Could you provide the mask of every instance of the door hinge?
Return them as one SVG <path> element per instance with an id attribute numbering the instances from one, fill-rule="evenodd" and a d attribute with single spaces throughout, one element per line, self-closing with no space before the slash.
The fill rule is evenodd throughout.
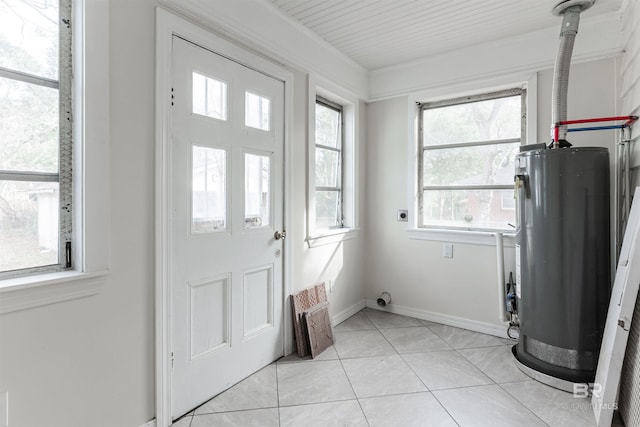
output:
<path id="1" fill-rule="evenodd" d="M 173 107 L 174 103 L 174 88 L 171 88 L 171 104 Z"/>
<path id="2" fill-rule="evenodd" d="M 174 353 L 174 352 L 171 352 L 171 366 L 173 369 L 175 360 Z"/>

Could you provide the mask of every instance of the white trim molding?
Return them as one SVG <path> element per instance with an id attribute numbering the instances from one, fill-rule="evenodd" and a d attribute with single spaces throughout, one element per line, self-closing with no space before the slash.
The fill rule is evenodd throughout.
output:
<path id="1" fill-rule="evenodd" d="M 316 73 L 338 83 L 363 99 L 368 99 L 368 71 L 360 65 L 304 26 L 282 12 L 268 0 L 249 1 L 245 0 L 227 1 L 187 0 L 163 0 L 196 21 L 219 32 L 224 36 L 234 40 L 275 61 L 302 69 L 310 73 Z"/>
<path id="2" fill-rule="evenodd" d="M 73 60 L 73 211 L 73 270 L 54 273 L 47 273 L 0 280 L 0 313 L 7 313 L 87 296 L 99 293 L 110 266 L 110 249 L 109 150 L 110 132 L 109 109 L 109 6 L 107 1 L 72 0 L 73 28 L 72 54 Z"/>
<path id="3" fill-rule="evenodd" d="M 369 75 L 370 101 L 406 95 L 418 90 L 456 85 L 474 79 L 490 79 L 502 75 L 516 73 L 531 73 L 553 67 L 558 40 L 560 20 L 556 26 L 516 36 L 451 51 L 421 59 L 414 62 L 396 65 L 371 71 Z M 618 12 L 612 12 L 595 17 L 582 19 L 580 25 L 580 42 L 576 43 L 572 63 L 589 61 L 621 55 L 623 49 L 623 43 Z"/>
<path id="4" fill-rule="evenodd" d="M 506 321 L 503 326 L 495 324 L 477 321 L 473 320 L 415 308 L 393 304 L 389 304 L 383 310 L 377 303 L 375 299 L 366 299 L 366 307 L 370 309 L 402 315 L 455 327 L 461 328 L 502 338 L 509 338 L 507 335 L 507 325 Z"/>
<path id="5" fill-rule="evenodd" d="M 409 239 L 432 240 L 487 245 L 495 245 L 495 232 L 489 232 L 424 228 L 418 228 L 418 197 L 419 193 L 418 182 L 419 141 L 418 120 L 419 110 L 418 103 L 430 102 L 479 94 L 519 87 L 527 90 L 526 101 L 527 114 L 526 125 L 526 144 L 536 143 L 538 139 L 537 130 L 537 73 L 526 72 L 501 75 L 496 77 L 467 81 L 463 83 L 414 92 L 407 96 L 407 127 L 408 131 L 407 154 L 408 191 L 407 196 L 409 215 L 409 221 L 407 231 Z M 502 232 L 508 236 L 509 232 Z M 506 241 L 508 247 L 510 242 Z"/>
<path id="6" fill-rule="evenodd" d="M 319 76 L 309 75 L 308 80 L 308 122 L 307 151 L 307 201 L 306 224 L 306 242 L 310 248 L 332 243 L 336 243 L 357 237 L 359 228 L 359 185 L 358 172 L 360 167 L 359 158 L 361 137 L 360 132 L 360 102 L 357 96 L 349 91 Z M 316 100 L 319 96 L 342 106 L 343 131 L 342 203 L 343 227 L 329 230 L 315 230 L 315 114 Z"/>
<path id="7" fill-rule="evenodd" d="M 47 274 L 3 280 L 0 289 L 0 314 L 4 314 L 33 308 L 46 305 L 94 295 L 100 292 L 108 273 L 107 271 L 90 273 L 80 273 L 73 271 L 66 271 Z"/>
<path id="8" fill-rule="evenodd" d="M 170 319 L 171 297 L 169 282 L 171 264 L 169 255 L 170 215 L 169 161 L 171 126 L 170 115 L 172 40 L 175 35 L 249 67 L 284 81 L 284 118 L 285 122 L 284 145 L 284 230 L 291 230 L 293 219 L 292 203 L 293 139 L 293 74 L 278 64 L 248 50 L 232 41 L 222 37 L 175 14 L 158 7 L 156 11 L 156 126 L 155 130 L 156 140 L 156 200 L 155 211 L 156 255 L 156 285 L 156 426 L 165 427 L 171 425 L 171 328 Z M 293 260 L 293 235 L 284 241 L 284 263 L 283 316 L 284 354 L 291 354 L 293 346 L 293 331 L 291 313 L 287 298 L 292 292 Z"/>
<path id="9" fill-rule="evenodd" d="M 435 241 L 468 244 L 491 246 L 496 246 L 495 236 L 499 232 L 486 232 L 476 231 L 437 229 L 415 228 L 405 230 L 409 239 Z M 504 232 L 500 232 L 504 238 L 504 247 L 515 247 L 515 234 L 508 234 Z"/>
<path id="10" fill-rule="evenodd" d="M 348 319 L 366 307 L 366 300 L 361 300 L 351 306 L 332 316 L 331 317 L 331 323 L 335 326 L 339 324 Z"/>
<path id="11" fill-rule="evenodd" d="M 141 427 L 156 427 L 157 423 L 155 418 L 147 422 L 140 426 Z"/>
<path id="12" fill-rule="evenodd" d="M 357 238 L 359 234 L 359 229 L 353 228 L 346 228 L 342 229 L 332 230 L 324 234 L 316 236 L 311 237 L 311 236 L 306 239 L 309 248 L 313 248 L 329 244 L 333 244 L 343 242 L 343 241 Z"/>

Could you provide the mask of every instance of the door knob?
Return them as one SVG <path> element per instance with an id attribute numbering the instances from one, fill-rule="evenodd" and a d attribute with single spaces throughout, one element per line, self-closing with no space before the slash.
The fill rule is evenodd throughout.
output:
<path id="1" fill-rule="evenodd" d="M 276 240 L 280 240 L 280 239 L 284 240 L 286 237 L 286 231 L 281 231 L 283 232 L 277 231 L 275 231 L 274 235 L 274 239 Z"/>

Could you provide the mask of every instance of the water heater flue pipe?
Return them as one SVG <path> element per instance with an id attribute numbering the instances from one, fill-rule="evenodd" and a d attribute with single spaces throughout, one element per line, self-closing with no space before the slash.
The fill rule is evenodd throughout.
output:
<path id="1" fill-rule="evenodd" d="M 566 140 L 566 136 L 567 130 L 566 125 L 556 126 L 556 124 L 567 120 L 567 100 L 569 76 L 571 59 L 575 38 L 577 34 L 580 18 L 580 13 L 589 8 L 595 3 L 595 0 L 565 0 L 556 5 L 552 12 L 557 16 L 563 16 L 562 27 L 561 27 L 559 48 L 557 53 L 554 71 L 552 98 L 552 124 L 551 124 L 553 143 L 553 148 L 557 148 L 570 145 Z"/>

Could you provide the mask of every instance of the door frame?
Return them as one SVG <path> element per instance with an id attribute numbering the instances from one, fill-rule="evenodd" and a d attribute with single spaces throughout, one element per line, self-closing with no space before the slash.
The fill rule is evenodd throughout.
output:
<path id="1" fill-rule="evenodd" d="M 171 295 L 169 285 L 171 263 L 170 254 L 170 209 L 171 205 L 170 178 L 171 95 L 172 63 L 172 38 L 177 36 L 248 67 L 284 82 L 284 153 L 283 224 L 284 230 L 291 230 L 292 215 L 291 191 L 292 187 L 293 73 L 279 65 L 252 52 L 215 33 L 157 6 L 156 10 L 155 117 L 155 312 L 155 356 L 156 426 L 166 427 L 171 424 L 172 361 L 171 356 Z M 284 240 L 283 255 L 283 350 L 285 356 L 293 351 L 292 337 L 293 333 L 290 305 L 285 301 L 292 290 L 293 264 L 292 258 L 292 239 Z"/>

